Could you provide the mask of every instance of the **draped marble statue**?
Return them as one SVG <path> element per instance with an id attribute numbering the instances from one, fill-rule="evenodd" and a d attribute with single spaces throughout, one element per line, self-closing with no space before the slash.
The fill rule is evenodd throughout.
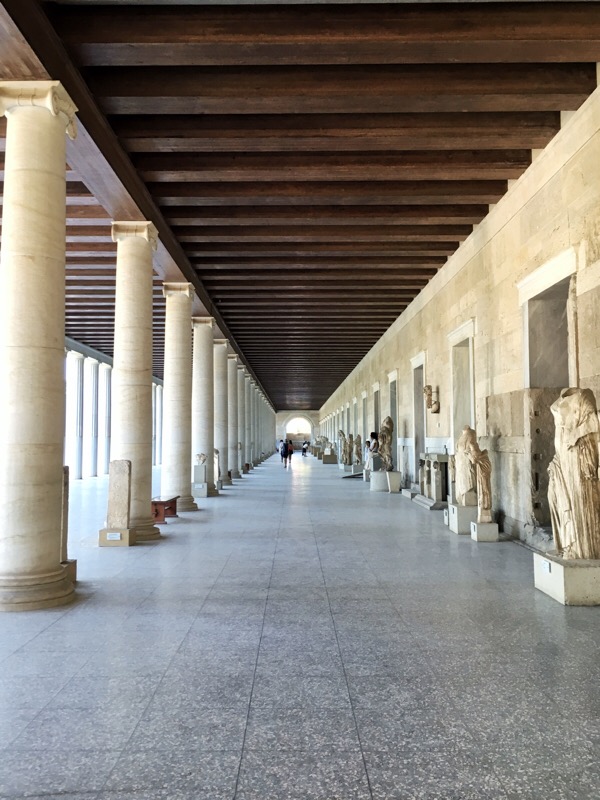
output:
<path id="1" fill-rule="evenodd" d="M 348 439 L 341 428 L 338 433 L 338 437 L 340 442 L 340 451 L 339 455 L 341 463 L 345 465 L 350 465 L 352 462 L 352 456 L 351 445 Z"/>
<path id="2" fill-rule="evenodd" d="M 362 444 L 362 440 L 360 434 L 358 434 L 354 440 L 354 455 L 353 462 L 355 465 L 359 465 L 363 463 Z"/>
<path id="3" fill-rule="evenodd" d="M 557 551 L 565 559 L 600 559 L 600 486 L 598 473 L 599 463 L 599 437 L 600 429 L 595 398 L 591 389 L 566 388 L 562 391 L 560 397 L 551 407 L 555 423 L 555 455 L 549 467 L 549 485 L 548 494 L 553 532 Z"/>
<path id="4" fill-rule="evenodd" d="M 463 429 L 462 433 L 457 441 L 455 451 L 455 483 L 456 501 L 459 506 L 475 506 L 477 503 L 476 486 L 476 472 L 474 464 L 469 456 L 469 452 L 473 442 L 476 443 L 476 434 L 474 430 L 467 425 Z"/>
<path id="5" fill-rule="evenodd" d="M 379 435 L 379 454 L 382 460 L 382 471 L 393 471 L 393 458 L 392 454 L 393 436 L 394 425 L 390 416 L 388 416 L 383 420 Z"/>
<path id="6" fill-rule="evenodd" d="M 487 449 L 482 451 L 479 446 L 476 440 L 470 447 L 469 456 L 475 468 L 476 474 L 477 496 L 478 513 L 477 520 L 478 523 L 492 523 L 492 518 L 491 474 L 492 469 L 491 464 Z"/>

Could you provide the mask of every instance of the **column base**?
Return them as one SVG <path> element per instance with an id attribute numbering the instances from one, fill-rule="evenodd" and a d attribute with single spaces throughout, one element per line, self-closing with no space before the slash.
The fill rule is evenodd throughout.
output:
<path id="1" fill-rule="evenodd" d="M 153 541 L 162 538 L 162 536 L 159 528 L 154 525 L 154 521 L 152 520 L 146 523 L 142 522 L 132 527 L 135 533 L 135 543 L 147 541 Z"/>
<path id="2" fill-rule="evenodd" d="M 197 511 L 198 507 L 194 500 L 195 499 L 191 496 L 180 496 L 177 502 L 177 510 L 184 512 L 190 512 Z"/>
<path id="3" fill-rule="evenodd" d="M 234 479 L 240 479 L 242 476 L 238 470 L 234 470 L 233 472 L 232 470 L 231 478 Z"/>
<path id="4" fill-rule="evenodd" d="M 66 576 L 74 585 L 77 581 L 77 559 L 68 559 L 60 564 L 65 571 Z"/>
<path id="5" fill-rule="evenodd" d="M 99 530 L 99 536 L 98 547 L 127 547 L 136 545 L 136 539 L 135 530 L 131 528 L 124 528 L 120 529 L 114 528 L 107 528 Z"/>
<path id="6" fill-rule="evenodd" d="M 229 477 L 225 477 L 221 479 L 221 481 L 223 486 L 231 486 L 232 484 L 232 479 Z"/>
<path id="7" fill-rule="evenodd" d="M 207 490 L 207 497 L 215 497 L 219 495 L 219 490 L 215 487 L 208 487 Z"/>
<path id="8" fill-rule="evenodd" d="M 16 578 L 10 577 L 0 578 L 0 611 L 28 611 L 56 607 L 68 604 L 74 600 L 75 594 L 73 584 L 68 578 L 64 569 L 61 565 L 58 571 L 49 575 L 25 576 Z"/>

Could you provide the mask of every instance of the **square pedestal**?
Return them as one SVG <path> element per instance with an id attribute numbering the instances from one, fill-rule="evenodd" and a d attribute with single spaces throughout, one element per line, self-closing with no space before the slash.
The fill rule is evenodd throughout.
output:
<path id="1" fill-rule="evenodd" d="M 591 606 L 600 605 L 600 560 L 566 560 L 552 554 L 542 554 L 534 553 L 534 585 L 538 589 L 564 605 Z"/>
<path id="2" fill-rule="evenodd" d="M 98 543 L 100 547 L 128 547 L 136 544 L 134 529 L 101 529 L 99 533 L 99 541 Z"/>
<path id="3" fill-rule="evenodd" d="M 443 517 L 444 523 L 447 527 L 449 524 L 449 513 L 448 508 L 444 508 L 446 509 L 443 509 Z"/>
<path id="4" fill-rule="evenodd" d="M 386 471 L 388 486 L 388 491 L 391 493 L 400 493 L 401 477 L 401 473 L 396 471 Z"/>
<path id="5" fill-rule="evenodd" d="M 322 460 L 324 464 L 337 464 L 337 457 L 335 453 L 324 453 L 323 456 Z"/>
<path id="6" fill-rule="evenodd" d="M 199 484 L 194 483 L 192 486 L 192 496 L 195 498 L 203 498 L 208 497 L 208 483 L 197 483 Z"/>
<path id="7" fill-rule="evenodd" d="M 389 492 L 387 477 L 387 472 L 372 472 L 370 476 L 370 492 Z"/>
<path id="8" fill-rule="evenodd" d="M 476 521 L 478 511 L 477 506 L 463 506 L 448 504 L 448 511 L 449 521 L 448 523 L 450 530 L 459 535 L 467 535 L 471 534 L 471 523 Z"/>
<path id="9" fill-rule="evenodd" d="M 498 525 L 495 523 L 485 523 L 471 522 L 471 537 L 474 541 L 483 542 L 498 542 L 499 538 Z"/>

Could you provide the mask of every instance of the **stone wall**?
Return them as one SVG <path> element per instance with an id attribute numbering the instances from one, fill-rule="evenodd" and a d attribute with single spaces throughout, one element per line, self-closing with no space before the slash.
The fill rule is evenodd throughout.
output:
<path id="1" fill-rule="evenodd" d="M 532 346 L 553 347 L 552 337 L 535 335 L 532 327 L 540 321 L 538 294 L 563 281 L 567 297 L 569 383 L 591 388 L 600 400 L 600 210 L 600 89 L 574 114 L 569 116 L 559 133 L 519 179 L 408 308 L 386 332 L 320 410 L 321 419 L 346 402 L 367 392 L 370 426 L 373 419 L 372 385 L 379 381 L 382 418 L 389 403 L 388 373 L 398 370 L 398 461 L 406 483 L 414 481 L 413 366 L 422 360 L 425 383 L 439 389 L 440 413 L 426 412 L 425 443 L 429 451 L 452 450 L 459 432 L 453 430 L 452 332 L 470 328 L 473 332 L 471 348 L 474 395 L 474 422 L 483 447 L 488 447 L 494 464 L 494 508 L 505 530 L 544 549 L 549 545 L 546 466 L 553 453 L 553 427 L 547 408 L 561 387 L 528 385 Z M 552 359 L 551 348 L 543 356 Z"/>

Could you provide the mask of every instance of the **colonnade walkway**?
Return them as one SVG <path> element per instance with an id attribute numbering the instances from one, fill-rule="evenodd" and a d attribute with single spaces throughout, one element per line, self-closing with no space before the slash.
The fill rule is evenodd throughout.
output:
<path id="1" fill-rule="evenodd" d="M 600 798 L 600 609 L 565 608 L 533 588 L 531 552 L 513 543 L 479 544 L 447 532 L 439 512 L 426 512 L 401 496 L 371 493 L 361 480 L 342 480 L 338 469 L 298 454 L 287 471 L 276 455 L 217 497 L 201 501 L 201 510 L 169 523 L 163 540 L 129 549 L 97 549 L 97 532 L 105 510 L 106 480 L 92 479 L 72 486 L 72 530 L 81 581 L 76 604 L 64 609 L 0 615 L 0 740 L 0 797 L 87 800 L 364 800 L 454 800 L 520 798 L 555 800 Z"/>

